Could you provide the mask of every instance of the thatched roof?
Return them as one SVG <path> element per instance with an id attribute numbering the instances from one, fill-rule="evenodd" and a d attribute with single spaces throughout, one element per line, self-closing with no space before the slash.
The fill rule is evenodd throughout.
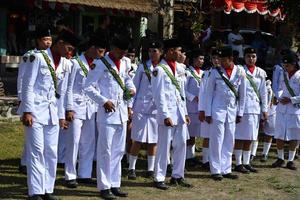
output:
<path id="1" fill-rule="evenodd" d="M 47 0 L 45 1 L 51 2 L 55 2 L 73 4 L 77 4 L 81 5 L 98 7 L 105 8 L 116 9 L 133 11 L 138 12 L 147 13 L 151 13 L 159 6 L 152 0 Z"/>

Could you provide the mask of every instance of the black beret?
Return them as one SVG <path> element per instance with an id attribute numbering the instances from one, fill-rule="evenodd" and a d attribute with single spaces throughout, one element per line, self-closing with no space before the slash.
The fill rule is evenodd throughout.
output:
<path id="1" fill-rule="evenodd" d="M 57 40 L 62 40 L 67 43 L 71 44 L 72 46 L 76 47 L 80 41 L 80 40 L 75 34 L 68 30 L 63 29 L 58 36 Z"/>
<path id="2" fill-rule="evenodd" d="M 191 56 L 192 60 L 193 58 L 197 58 L 199 56 L 204 56 L 204 51 L 201 49 L 194 49 L 193 51 L 192 49 Z"/>
<path id="3" fill-rule="evenodd" d="M 37 39 L 45 37 L 51 37 L 51 29 L 49 27 L 45 26 L 40 26 L 39 28 L 38 26 L 35 32 L 35 38 Z"/>
<path id="4" fill-rule="evenodd" d="M 117 36 L 113 38 L 112 43 L 113 46 L 118 48 L 122 50 L 128 50 L 130 44 L 129 39 L 128 37 L 124 36 Z"/>
<path id="5" fill-rule="evenodd" d="M 155 48 L 159 49 L 163 47 L 161 46 L 163 46 L 161 42 L 157 41 L 153 41 L 148 44 L 148 48 Z"/>
<path id="6" fill-rule="evenodd" d="M 290 53 L 283 56 L 282 63 L 286 64 L 288 63 L 293 64 L 298 62 L 298 58 L 296 54 L 294 52 L 290 52 Z"/>
<path id="7" fill-rule="evenodd" d="M 219 56 L 219 49 L 215 48 L 212 48 L 211 52 L 211 56 L 215 56 L 215 55 Z"/>
<path id="8" fill-rule="evenodd" d="M 219 56 L 222 57 L 232 57 L 233 56 L 233 52 L 232 47 L 228 46 L 223 46 L 225 47 L 220 48 L 219 52 Z"/>
<path id="9" fill-rule="evenodd" d="M 90 47 L 91 46 L 95 46 L 95 47 L 104 49 L 108 47 L 108 42 L 102 37 L 100 37 L 96 35 L 91 35 L 88 43 Z"/>
<path id="10" fill-rule="evenodd" d="M 168 39 L 163 41 L 165 50 L 167 50 L 171 48 L 182 47 L 182 46 L 178 40 L 174 38 L 175 39 Z"/>
<path id="11" fill-rule="evenodd" d="M 248 54 L 256 54 L 257 52 L 255 51 L 257 50 L 251 47 L 249 47 L 245 49 L 244 53 L 245 55 Z"/>

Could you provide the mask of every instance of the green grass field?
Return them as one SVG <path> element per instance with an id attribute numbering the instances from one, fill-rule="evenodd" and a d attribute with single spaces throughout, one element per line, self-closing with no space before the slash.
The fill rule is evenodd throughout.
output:
<path id="1" fill-rule="evenodd" d="M 211 199 L 224 200 L 222 199 L 265 200 L 300 199 L 300 175 L 299 171 L 292 171 L 284 168 L 276 169 L 270 168 L 271 163 L 275 160 L 274 146 L 268 163 L 260 163 L 258 158 L 253 164 L 259 169 L 259 173 L 255 174 L 240 175 L 239 180 L 225 180 L 221 182 L 216 182 L 210 179 L 209 173 L 204 171 L 200 168 L 188 169 L 186 176 L 187 180 L 195 186 L 191 189 L 181 188 L 172 188 L 167 191 L 161 191 L 153 188 L 152 181 L 141 176 L 136 181 L 128 181 L 125 173 L 122 181 L 123 189 L 129 192 L 129 197 L 126 199 L 178 199 L 176 200 L 185 199 L 193 200 L 206 199 Z M 21 154 L 24 136 L 23 131 L 23 127 L 18 123 L 0 122 L 0 199 L 26 199 L 27 195 L 26 176 L 19 173 L 18 170 L 19 158 Z M 60 167 L 58 171 L 55 194 L 64 200 L 95 199 L 99 199 L 99 194 L 95 185 L 90 185 L 80 186 L 76 189 L 69 189 L 64 186 L 63 175 L 63 171 Z M 143 174 L 142 169 L 146 164 L 146 160 L 138 160 L 138 175 Z M 295 162 L 300 167 L 299 160 Z M 258 154 L 262 151 L 260 147 Z"/>

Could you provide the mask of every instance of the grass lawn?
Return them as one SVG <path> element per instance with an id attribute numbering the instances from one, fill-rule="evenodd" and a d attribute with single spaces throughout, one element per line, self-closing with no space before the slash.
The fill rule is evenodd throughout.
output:
<path id="1" fill-rule="evenodd" d="M 185 199 L 193 200 L 206 199 L 216 199 L 221 200 L 225 199 L 264 200 L 300 199 L 300 175 L 299 171 L 292 171 L 284 168 L 276 169 L 270 168 L 271 163 L 275 160 L 274 145 L 268 163 L 261 163 L 258 158 L 253 165 L 259 169 L 259 173 L 255 174 L 240 175 L 239 180 L 224 180 L 221 182 L 216 182 L 210 179 L 210 174 L 198 168 L 188 169 L 186 176 L 187 180 L 195 186 L 191 189 L 181 188 L 172 188 L 167 191 L 161 191 L 153 188 L 152 181 L 139 176 L 136 181 L 128 181 L 124 172 L 122 185 L 124 190 L 129 192 L 129 197 L 126 199 L 178 199 L 176 200 Z M 26 199 L 27 195 L 26 176 L 18 173 L 18 164 L 22 149 L 24 136 L 23 132 L 23 128 L 20 123 L 12 122 L 0 122 L 0 199 Z M 99 199 L 99 194 L 95 185 L 90 185 L 80 186 L 76 189 L 69 189 L 64 187 L 63 174 L 63 170 L 59 167 L 56 185 L 55 192 L 61 199 L 66 200 L 93 199 Z M 143 174 L 142 166 L 146 166 L 146 160 L 138 160 L 138 175 Z M 261 153 L 261 145 L 257 153 Z M 300 167 L 299 160 L 295 162 Z"/>

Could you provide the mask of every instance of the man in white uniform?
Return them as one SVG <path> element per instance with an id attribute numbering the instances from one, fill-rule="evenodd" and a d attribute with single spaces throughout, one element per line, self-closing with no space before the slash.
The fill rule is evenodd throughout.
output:
<path id="1" fill-rule="evenodd" d="M 206 100 L 205 112 L 206 120 L 210 125 L 209 151 L 210 159 L 210 169 L 213 179 L 220 182 L 223 178 L 236 179 L 239 177 L 231 173 L 232 155 L 234 144 L 234 135 L 236 124 L 241 122 L 244 111 L 246 91 L 245 78 L 245 73 L 242 67 L 234 65 L 233 60 L 232 47 L 224 47 L 219 51 L 220 55 L 221 67 L 212 69 L 211 73 L 207 81 Z"/>
<path id="2" fill-rule="evenodd" d="M 36 49 L 32 50 L 30 50 L 23 55 L 23 61 L 20 63 L 18 71 L 17 86 L 18 97 L 19 103 L 18 114 L 21 115 L 23 114 L 22 109 L 22 82 L 24 73 L 26 69 L 26 65 L 30 63 L 29 60 L 30 55 L 34 53 L 34 51 L 39 50 L 45 50 L 49 48 L 52 44 L 52 39 L 51 32 L 49 28 L 50 27 L 38 27 L 35 33 L 36 45 Z M 26 175 L 26 143 L 24 140 L 24 146 L 22 155 L 19 169 L 21 173 L 25 173 Z"/>
<path id="3" fill-rule="evenodd" d="M 77 183 L 76 181 L 77 175 L 76 171 L 77 157 L 79 153 L 78 166 L 78 177 L 80 182 L 87 182 L 91 180 L 94 152 L 95 152 L 96 128 L 96 112 L 98 107 L 96 103 L 88 97 L 83 91 L 86 78 L 89 72 L 94 67 L 93 60 L 102 57 L 105 51 L 105 41 L 102 41 L 100 37 L 91 36 L 88 45 L 88 49 L 79 56 L 75 56 L 71 61 L 72 65 L 72 69 L 69 78 L 67 91 L 66 120 L 71 122 L 67 131 L 66 136 L 65 168 L 65 178 L 67 187 L 72 188 L 77 188 Z"/>
<path id="4" fill-rule="evenodd" d="M 113 48 L 108 54 L 101 58 L 94 61 L 95 67 L 88 75 L 85 84 L 85 91 L 87 95 L 99 105 L 97 113 L 97 125 L 99 133 L 97 148 L 97 184 L 102 198 L 107 199 L 115 199 L 117 196 L 124 197 L 128 196 L 128 194 L 120 190 L 121 182 L 121 160 L 125 151 L 126 129 L 128 118 L 128 102 L 135 93 L 135 87 L 131 79 L 128 74 L 131 65 L 123 58 L 129 46 L 128 38 L 116 37 L 113 42 Z"/>
<path id="5" fill-rule="evenodd" d="M 176 61 L 181 53 L 181 48 L 179 42 L 175 39 L 171 39 L 164 42 L 165 57 L 153 71 L 153 76 L 151 82 L 154 100 L 157 110 L 158 136 L 157 151 L 155 163 L 155 170 L 154 179 L 155 187 L 164 190 L 168 189 L 168 187 L 165 183 L 165 179 L 167 168 L 167 161 L 170 151 L 171 142 L 173 149 L 173 169 L 170 183 L 173 185 L 179 185 L 185 187 L 192 187 L 184 179 L 184 174 L 186 151 L 186 141 L 188 137 L 187 125 L 190 121 L 187 113 L 184 87 L 185 81 L 185 70 L 183 66 Z"/>
<path id="6" fill-rule="evenodd" d="M 23 122 L 26 128 L 27 162 L 27 178 L 29 199 L 40 200 L 56 200 L 57 198 L 52 195 L 53 191 L 56 174 L 58 137 L 59 129 L 59 123 L 62 128 L 66 128 L 65 119 L 65 111 L 63 105 L 63 100 L 65 95 L 68 76 L 70 69 L 70 63 L 65 57 L 69 50 L 74 48 L 77 41 L 76 37 L 71 32 L 63 31 L 58 37 L 52 47 L 44 51 L 37 52 L 29 57 L 30 64 L 27 66 L 22 83 L 23 105 Z"/>

